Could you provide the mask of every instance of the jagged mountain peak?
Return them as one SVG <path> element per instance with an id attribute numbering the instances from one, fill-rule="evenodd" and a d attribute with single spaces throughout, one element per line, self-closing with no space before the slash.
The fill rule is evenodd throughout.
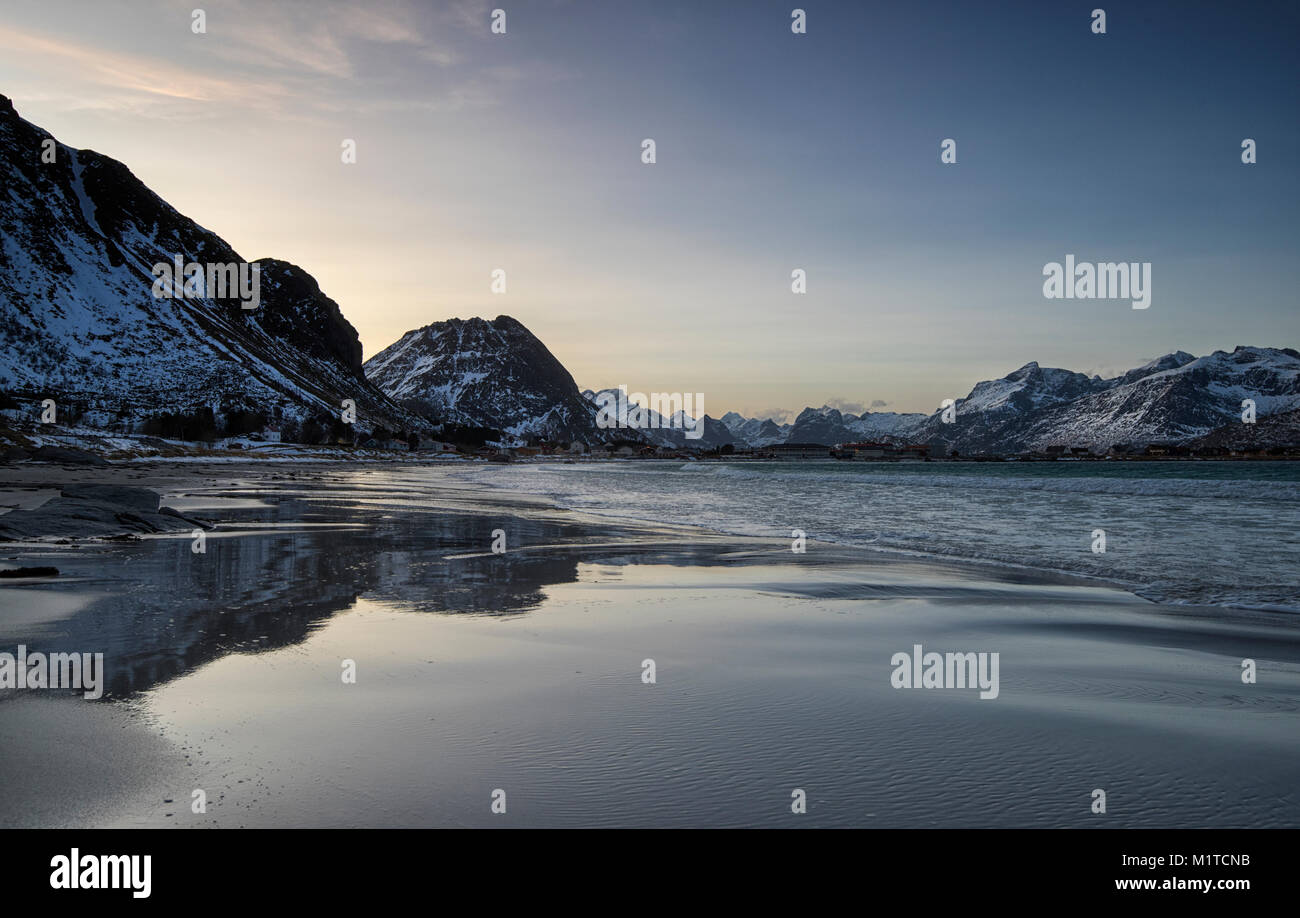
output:
<path id="1" fill-rule="evenodd" d="M 502 314 L 492 319 L 476 316 L 464 318 L 451 317 L 433 322 L 407 333 L 408 335 L 421 333 L 440 334 L 451 329 L 474 329 L 482 331 L 490 329 L 503 333 L 517 333 L 521 331 L 532 335 L 523 324 L 509 315 Z"/>
<path id="2" fill-rule="evenodd" d="M 1007 374 L 1006 379 L 1017 380 L 1023 379 L 1040 370 L 1040 364 L 1036 361 L 1030 361 L 1011 373 Z"/>
<path id="3" fill-rule="evenodd" d="M 1130 382 L 1159 373 L 1176 370 L 1189 364 L 1196 360 L 1195 355 L 1179 350 L 1160 357 L 1147 363 L 1140 367 L 1127 371 L 1120 379 L 1126 382 Z"/>
<path id="4" fill-rule="evenodd" d="M 1300 407 L 1300 354 L 1294 350 L 1241 346 L 1230 352 L 1216 351 L 1202 358 L 1178 350 L 1108 381 L 1059 369 L 978 383 L 967 398 L 959 401 L 954 424 L 944 424 L 938 415 L 930 419 L 920 434 L 940 450 L 955 449 L 964 453 L 1011 453 L 1043 449 L 1051 445 L 1076 446 L 1102 450 L 1114 445 L 1159 442 L 1189 442 L 1217 428 L 1239 423 L 1243 401 L 1250 399 L 1261 417 Z"/>

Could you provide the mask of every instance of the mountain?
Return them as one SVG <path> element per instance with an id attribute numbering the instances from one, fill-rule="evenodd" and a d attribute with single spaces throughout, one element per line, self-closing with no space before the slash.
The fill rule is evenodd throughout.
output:
<path id="1" fill-rule="evenodd" d="M 1128 371 L 1121 377 L 1122 383 L 1135 382 L 1153 374 L 1183 367 L 1197 359 L 1194 355 L 1181 350 L 1156 359 L 1138 368 Z"/>
<path id="2" fill-rule="evenodd" d="M 1300 444 L 1300 408 L 1259 418 L 1255 424 L 1242 423 L 1240 418 L 1213 430 L 1207 434 L 1194 440 L 1188 445 L 1195 449 L 1214 448 L 1232 450 L 1265 450 L 1280 447 L 1290 447 Z"/>
<path id="3" fill-rule="evenodd" d="M 786 442 L 792 425 L 788 424 L 777 425 L 773 419 L 747 419 L 735 412 L 727 412 L 720 420 L 731 434 L 735 442 L 753 448 L 757 448 Z"/>
<path id="4" fill-rule="evenodd" d="M 858 441 L 929 444 L 933 454 L 1013 454 L 1046 450 L 1049 446 L 1084 447 L 1100 452 L 1119 444 L 1169 443 L 1251 447 L 1299 444 L 1286 420 L 1266 424 L 1266 418 L 1300 408 L 1300 354 L 1296 350 L 1241 346 L 1230 352 L 1218 351 L 1203 358 L 1178 350 L 1111 379 L 1029 363 L 999 379 L 978 382 L 966 397 L 956 401 L 955 423 L 944 423 L 942 410 L 930 415 L 885 412 L 856 415 L 827 406 L 802 409 L 791 426 L 750 419 L 731 411 L 722 418 L 739 446 L 758 447 L 779 443 L 818 443 L 828 445 Z M 1243 399 L 1254 399 L 1260 423 L 1253 428 L 1240 422 Z"/>
<path id="5" fill-rule="evenodd" d="M 927 416 L 922 414 L 901 414 L 889 412 L 855 414 L 842 412 L 826 405 L 819 409 L 805 408 L 797 417 L 787 436 L 787 443 L 816 443 L 831 446 L 839 443 L 869 441 L 883 441 L 901 443 L 911 442 L 914 433 L 926 422 Z"/>
<path id="6" fill-rule="evenodd" d="M 916 433 L 919 441 L 941 446 L 944 452 L 954 449 L 964 453 L 998 452 L 1019 452 L 1026 449 L 1022 429 L 1028 420 L 1051 408 L 1070 404 L 1081 398 L 1114 387 L 1115 381 L 1062 369 L 1041 367 L 1037 362 L 1031 362 L 1000 379 L 978 382 L 965 398 L 956 401 L 955 423 L 944 423 L 942 410 L 928 417 Z"/>
<path id="7" fill-rule="evenodd" d="M 62 417 L 79 414 L 88 426 L 134 428 L 163 414 L 212 410 L 217 424 L 243 412 L 293 420 L 312 417 L 339 419 L 343 399 L 355 400 L 359 425 L 415 426 L 419 423 L 364 378 L 357 332 L 309 274 L 295 265 L 272 259 L 259 260 L 260 305 L 246 310 L 236 296 L 210 296 L 197 288 L 184 298 L 156 297 L 154 264 L 247 264 L 224 240 L 182 215 L 144 185 L 122 163 L 94 151 L 69 148 L 18 115 L 9 99 L 0 95 L 0 366 L 0 392 L 35 412 L 38 399 L 54 397 Z"/>
<path id="8" fill-rule="evenodd" d="M 644 409 L 644 417 L 635 429 L 641 438 L 653 445 L 671 449 L 714 449 L 724 446 L 746 446 L 745 442 L 734 435 L 724 421 L 719 421 L 706 414 L 702 416 L 700 436 L 686 437 L 687 430 L 695 431 L 696 427 L 695 417 L 678 408 L 667 418 L 648 404 L 640 406 Z M 603 396 L 611 411 L 616 411 L 620 397 L 626 399 L 629 413 L 634 413 L 634 404 L 627 395 L 620 396 L 620 389 L 603 389 L 598 391 L 585 390 L 581 393 L 584 398 L 598 405 L 597 398 Z"/>
<path id="9" fill-rule="evenodd" d="M 846 427 L 858 441 L 884 440 L 902 443 L 911 442 L 915 433 L 925 421 L 927 416 L 919 413 L 865 412 L 861 415 L 844 414 L 843 419 Z"/>
<path id="10" fill-rule="evenodd" d="M 538 339 L 516 319 L 502 315 L 493 320 L 452 318 L 411 331 L 364 363 L 367 378 L 391 398 L 438 421 L 494 428 L 516 438 L 538 437 L 560 441 L 610 442 L 620 439 L 640 440 L 635 432 L 599 428 L 596 423 L 597 407 L 580 393 L 571 375 Z"/>
<path id="11" fill-rule="evenodd" d="M 0 411 L 31 424 L 44 398 L 56 400 L 60 419 L 111 430 L 147 430 L 170 415 L 210 414 L 213 426 L 258 425 L 265 419 L 337 421 L 344 400 L 355 401 L 359 429 L 421 430 L 433 419 L 496 428 L 512 435 L 607 443 L 620 439 L 690 447 L 760 447 L 782 442 L 836 443 L 867 440 L 930 444 L 936 452 L 1008 454 L 1065 446 L 1103 450 L 1111 445 L 1159 442 L 1287 445 L 1293 426 L 1288 414 L 1300 408 L 1300 353 L 1290 348 L 1241 347 L 1200 357 L 1179 350 L 1111 379 L 1029 363 L 1004 377 L 980 382 L 956 406 L 955 424 L 944 423 L 943 414 L 845 413 L 827 406 L 804 409 L 791 425 L 729 413 L 721 420 L 703 417 L 704 437 L 689 441 L 682 430 L 600 430 L 595 407 L 546 347 L 513 318 L 450 320 L 413 331 L 363 365 L 357 332 L 313 278 L 300 267 L 273 258 L 256 261 L 256 296 L 198 285 L 173 298 L 155 280 L 157 265 L 250 266 L 228 243 L 169 206 L 117 161 L 90 150 L 68 148 L 18 115 L 9 99 L 0 95 Z M 1254 400 L 1259 424 L 1240 424 L 1242 401 Z"/>
<path id="12" fill-rule="evenodd" d="M 797 416 L 787 437 L 787 443 L 811 443 L 833 445 L 854 439 L 844 424 L 843 414 L 839 410 L 825 406 L 820 409 L 806 408 Z"/>
<path id="13" fill-rule="evenodd" d="M 1232 352 L 1217 351 L 1203 358 L 1178 351 L 1110 380 L 1058 369 L 1043 369 L 1033 362 L 1001 379 L 978 383 L 966 398 L 957 401 L 955 423 L 944 424 L 940 411 L 930 417 L 916 434 L 918 440 L 944 452 L 955 449 L 964 454 L 1029 452 L 1055 445 L 1086 447 L 1100 452 L 1115 444 L 1188 443 L 1226 424 L 1239 423 L 1244 399 L 1254 399 L 1259 418 L 1300 408 L 1300 353 L 1294 350 L 1239 346 Z"/>
<path id="14" fill-rule="evenodd" d="M 735 412 L 729 412 L 720 420 L 731 433 L 737 446 L 759 448 L 782 443 L 818 443 L 830 446 L 838 443 L 868 441 L 911 442 L 912 435 L 928 418 L 922 414 L 901 414 L 890 412 L 864 412 L 861 416 L 843 412 L 829 406 L 818 408 L 806 407 L 792 423 L 777 424 L 773 419 L 746 418 Z"/>

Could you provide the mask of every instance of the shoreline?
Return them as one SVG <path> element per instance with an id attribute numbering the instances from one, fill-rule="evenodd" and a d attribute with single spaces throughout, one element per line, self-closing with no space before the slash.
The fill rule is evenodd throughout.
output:
<path id="1" fill-rule="evenodd" d="M 816 444 L 802 450 L 785 450 L 782 444 L 723 451 L 724 447 L 667 449 L 649 454 L 610 455 L 564 449 L 515 451 L 521 447 L 494 446 L 467 453 L 465 443 L 452 452 L 429 447 L 413 450 L 343 444 L 312 444 L 251 439 L 245 435 L 233 435 L 209 441 L 175 440 L 137 433 L 115 433 L 95 428 L 81 428 L 62 433 L 0 427 L 0 467 L 18 463 L 85 464 L 172 461 L 311 461 L 376 463 L 509 461 L 518 463 L 644 461 L 798 462 L 802 463 L 841 462 L 873 465 L 1043 463 L 1289 462 L 1300 461 L 1300 446 L 1237 448 L 1216 448 L 1196 454 L 1180 444 L 1151 444 L 1153 452 L 1109 449 L 1081 453 L 1034 450 L 1015 453 L 983 453 L 968 455 L 872 456 L 837 456 L 838 444 Z M 804 455 L 825 449 L 825 455 Z M 34 455 L 32 451 L 46 451 L 47 456 Z"/>
<path id="2" fill-rule="evenodd" d="M 0 464 L 0 500 L 22 499 L 21 491 L 6 490 L 6 483 L 56 494 L 48 479 L 72 478 L 78 483 L 128 484 L 161 489 L 194 476 L 238 479 L 240 473 L 254 475 L 268 466 L 278 471 L 282 462 L 303 470 L 380 471 L 393 466 L 385 460 L 295 459 L 245 456 L 213 461 L 208 469 L 199 460 L 154 458 L 83 468 L 47 463 Z M 962 566 L 987 574 L 1010 570 L 1121 590 L 1146 603 L 1199 613 L 1217 611 L 1269 616 L 1300 616 L 1300 605 L 1254 604 L 1238 602 L 1204 603 L 1147 595 L 1143 583 L 1081 571 L 1009 561 L 827 538 L 808 539 L 808 544 L 852 552 L 862 551 L 897 559 Z M 583 519 L 594 526 L 635 526 L 684 532 L 706 533 L 719 538 L 753 540 L 779 551 L 790 539 L 690 523 L 668 523 L 648 517 L 570 506 L 549 495 L 514 493 L 500 482 L 486 481 L 471 484 L 485 485 L 510 502 L 536 502 Z M 498 467 L 484 459 L 422 459 L 399 462 L 399 468 L 440 470 L 472 487 L 455 473 L 472 472 Z M 68 542 L 67 537 L 49 537 L 26 541 L 0 540 L 0 553 L 7 547 L 37 549 Z M 660 462 L 675 465 L 677 460 L 649 460 L 599 459 L 591 464 Z M 71 536 L 71 545 L 103 542 L 103 536 Z M 557 463 L 551 459 L 518 460 L 517 465 L 551 466 Z M 110 538 L 140 538 L 126 532 Z M 164 504 L 168 503 L 165 490 L 159 490 Z M 807 460 L 791 464 L 798 467 L 812 462 Z M 0 510 L 1 523 L 9 510 Z M 920 463 L 883 463 L 896 466 Z"/>
<path id="3" fill-rule="evenodd" d="M 877 824 L 944 825 L 945 788 L 965 779 L 951 753 L 910 731 L 928 724 L 964 738 L 995 785 L 1005 778 L 1030 788 L 1022 812 L 966 802 L 950 820 L 959 825 L 1083 825 L 1058 786 L 1073 766 L 1043 741 L 1064 717 L 1077 755 L 1102 772 L 1137 749 L 1177 770 L 1208 734 L 1228 738 L 1257 771 L 1243 772 L 1231 753 L 1220 764 L 1266 797 L 1280 774 L 1258 757 L 1281 762 L 1300 741 L 1270 735 L 1269 720 L 1294 715 L 1300 695 L 1300 628 L 1284 617 L 1156 605 L 1110 585 L 944 559 L 907 559 L 814 540 L 802 556 L 769 539 L 729 536 L 690 525 L 609 520 L 562 509 L 537 496 L 489 491 L 444 472 L 430 480 L 406 470 L 185 468 L 94 470 L 222 515 L 206 556 L 194 556 L 183 535 L 36 547 L 61 554 L 70 571 L 65 582 L 0 586 L 0 597 L 65 601 L 21 622 L 0 616 L 4 642 L 31 635 L 109 650 L 111 700 L 0 697 L 0 726 L 26 739 L 22 769 L 7 766 L 0 824 L 72 825 L 92 811 L 99 826 L 488 825 L 476 780 L 519 789 L 519 825 L 659 824 L 764 826 L 780 820 L 783 776 L 824 787 L 815 799 L 822 824 Z M 917 644 L 942 650 L 1000 650 L 1004 683 L 998 699 L 890 689 L 888 658 Z M 1240 824 L 1197 805 L 1185 813 L 1159 784 L 1143 785 L 1157 799 L 1111 825 Z M 1233 701 L 1231 653 L 1255 654 L 1272 675 L 1253 702 Z M 356 658 L 363 678 L 349 695 L 338 685 L 338 658 Z M 58 783 L 99 769 L 108 783 L 64 796 Z M 877 773 L 895 774 L 898 800 L 881 808 Z M 629 759 L 622 751 L 629 726 L 655 743 Z M 642 686 L 638 666 L 650 656 L 661 664 L 659 687 Z M 192 815 L 185 804 L 194 786 L 208 792 L 209 811 Z M 1300 802 L 1292 799 L 1268 819 L 1300 822 Z M 31 793 L 44 805 L 20 819 L 16 802 Z M 492 553 L 489 532 L 509 531 L 507 551 Z M 609 804 L 588 792 L 596 786 L 624 788 Z M 921 741 L 931 764 L 903 766 Z M 332 789 L 327 802 L 306 793 L 311 781 Z M 839 811 L 829 801 L 844 798 L 871 808 Z M 672 755 L 696 762 L 689 774 L 673 769 Z M 849 742 L 868 726 L 871 743 Z M 145 756 L 129 754 L 147 736 Z"/>
<path id="4" fill-rule="evenodd" d="M 1200 603 L 1147 595 L 1143 592 L 1148 589 L 1146 584 L 1079 571 L 1003 560 L 879 545 L 872 542 L 856 542 L 831 538 L 810 539 L 807 544 L 874 553 L 897 558 L 962 565 L 987 572 L 1007 570 L 1034 572 L 1050 578 L 1057 577 L 1068 578 L 1082 584 L 1099 585 L 1121 590 L 1147 603 L 1196 611 L 1224 610 L 1269 615 L 1300 615 L 1300 596 L 1296 605 L 1252 604 L 1238 602 Z M 644 523 L 652 526 L 656 521 L 650 518 L 574 507 L 557 501 L 553 495 L 546 498 L 563 510 L 585 514 L 595 521 Z M 712 527 L 697 523 L 684 525 L 727 538 L 760 539 L 779 544 L 790 541 L 780 537 Z M 496 482 L 484 481 L 485 486 L 505 491 L 505 486 Z"/>

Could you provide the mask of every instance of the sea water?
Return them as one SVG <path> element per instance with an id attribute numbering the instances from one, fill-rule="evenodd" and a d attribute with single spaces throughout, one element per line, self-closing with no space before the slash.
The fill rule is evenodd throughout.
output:
<path id="1" fill-rule="evenodd" d="M 1300 611 L 1300 463 L 1255 461 L 916 463 L 831 462 L 640 461 L 538 464 L 469 469 L 464 476 L 481 485 L 540 495 L 568 508 L 623 518 L 692 524 L 718 531 L 791 541 L 796 529 L 814 540 L 1078 574 L 1114 582 L 1145 598 L 1168 603 Z"/>

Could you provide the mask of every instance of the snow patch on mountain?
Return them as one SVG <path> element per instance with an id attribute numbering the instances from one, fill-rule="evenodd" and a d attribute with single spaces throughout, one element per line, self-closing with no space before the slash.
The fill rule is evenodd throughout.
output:
<path id="1" fill-rule="evenodd" d="M 368 378 L 391 398 L 433 419 L 471 426 L 493 428 L 522 441 L 535 438 L 551 441 L 605 443 L 621 438 L 637 440 L 636 434 L 597 428 L 595 405 L 583 398 L 569 373 L 536 337 L 514 318 L 500 315 L 495 320 L 453 318 L 413 330 L 371 358 L 363 365 Z"/>
<path id="2" fill-rule="evenodd" d="M 211 409 L 218 420 L 232 412 L 257 412 L 271 418 L 338 417 L 343 398 L 356 402 L 359 422 L 395 427 L 418 423 L 364 380 L 356 331 L 310 276 L 294 265 L 269 259 L 261 260 L 262 306 L 244 311 L 237 300 L 198 296 L 172 299 L 154 297 L 152 266 L 181 256 L 185 262 L 245 263 L 226 242 L 179 213 L 140 182 L 123 164 L 101 154 L 56 144 L 54 162 L 43 162 L 39 152 L 51 135 L 19 117 L 8 100 L 0 96 L 0 184 L 5 199 L 0 212 L 0 390 L 21 401 L 53 397 L 62 411 L 80 413 L 84 424 L 126 431 L 157 415 Z"/>

